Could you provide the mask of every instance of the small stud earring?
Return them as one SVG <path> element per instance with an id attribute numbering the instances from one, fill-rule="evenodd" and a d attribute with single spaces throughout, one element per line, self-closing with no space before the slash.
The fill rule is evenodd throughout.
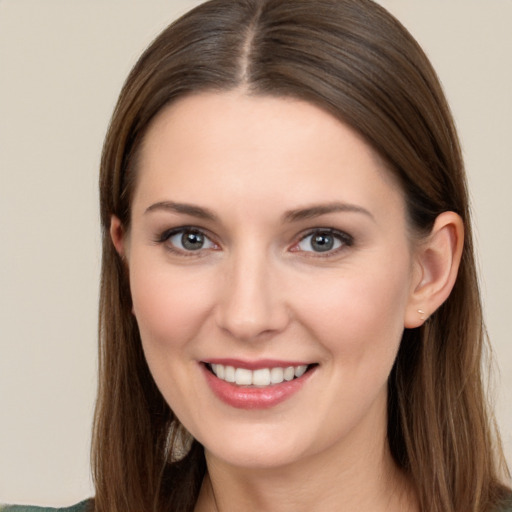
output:
<path id="1" fill-rule="evenodd" d="M 420 315 L 420 317 L 422 321 L 425 320 L 425 313 L 422 309 L 418 309 L 417 311 Z"/>

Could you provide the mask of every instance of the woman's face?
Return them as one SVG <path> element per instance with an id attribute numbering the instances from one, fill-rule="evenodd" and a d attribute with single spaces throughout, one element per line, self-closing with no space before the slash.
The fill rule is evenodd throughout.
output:
<path id="1" fill-rule="evenodd" d="M 209 456 L 233 465 L 249 467 L 273 467 L 315 456 L 359 449 L 384 438 L 386 427 L 386 385 L 400 342 L 413 291 L 419 275 L 407 228 L 405 206 L 400 188 L 373 150 L 352 130 L 316 106 L 297 100 L 230 93 L 204 93 L 183 99 L 161 112 L 148 131 L 141 153 L 138 180 L 133 200 L 131 226 L 122 243 L 129 267 L 133 306 L 149 368 L 165 399 L 187 429 L 204 445 Z"/>

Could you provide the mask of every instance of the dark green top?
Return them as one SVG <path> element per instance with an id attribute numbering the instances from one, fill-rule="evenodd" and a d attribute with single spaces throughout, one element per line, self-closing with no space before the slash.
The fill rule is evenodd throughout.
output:
<path id="1" fill-rule="evenodd" d="M 500 508 L 498 512 L 512 512 L 512 496 L 507 500 L 505 501 L 502 507 L 503 508 Z"/>
<path id="2" fill-rule="evenodd" d="M 24 505 L 0 505 L 0 512 L 93 512 L 92 500 L 85 500 L 75 505 L 70 507 L 58 508 L 49 508 Z"/>
<path id="3" fill-rule="evenodd" d="M 7 505 L 0 505 L 0 512 L 93 512 L 93 505 L 92 507 L 93 499 L 90 500 L 86 500 L 70 507 L 64 508 L 46 508 L 42 507 L 17 505 L 13 506 Z M 512 512 L 512 499 L 505 503 L 503 508 L 501 508 L 496 512 Z"/>

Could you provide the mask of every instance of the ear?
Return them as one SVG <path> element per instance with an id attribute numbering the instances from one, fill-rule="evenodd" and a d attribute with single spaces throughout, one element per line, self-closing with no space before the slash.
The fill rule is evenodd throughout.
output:
<path id="1" fill-rule="evenodd" d="M 117 216 L 113 215 L 111 216 L 110 231 L 110 235 L 114 246 L 117 252 L 123 260 L 125 259 L 126 253 L 126 233 L 122 224 L 120 220 Z"/>
<path id="2" fill-rule="evenodd" d="M 421 326 L 428 317 L 438 309 L 449 296 L 456 280 L 461 258 L 464 239 L 464 229 L 463 222 L 460 216 L 453 212 L 444 212 L 437 217 L 430 234 L 425 241 L 421 242 L 416 249 L 416 259 L 413 286 L 405 314 L 404 324 L 406 328 L 413 328 Z"/>

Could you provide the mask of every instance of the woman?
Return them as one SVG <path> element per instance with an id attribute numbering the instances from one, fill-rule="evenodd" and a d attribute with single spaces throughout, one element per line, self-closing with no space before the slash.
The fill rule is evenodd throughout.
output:
<path id="1" fill-rule="evenodd" d="M 435 73 L 415 41 L 389 14 L 369 0 L 249 0 L 237 2 L 214 0 L 191 11 L 162 33 L 138 61 L 123 89 L 105 142 L 100 179 L 103 249 L 100 326 L 100 384 L 94 433 L 93 466 L 96 483 L 95 511 L 318 510 L 505 511 L 509 492 L 503 481 L 506 470 L 483 396 L 480 368 L 484 340 L 463 166 L 455 129 Z"/>

